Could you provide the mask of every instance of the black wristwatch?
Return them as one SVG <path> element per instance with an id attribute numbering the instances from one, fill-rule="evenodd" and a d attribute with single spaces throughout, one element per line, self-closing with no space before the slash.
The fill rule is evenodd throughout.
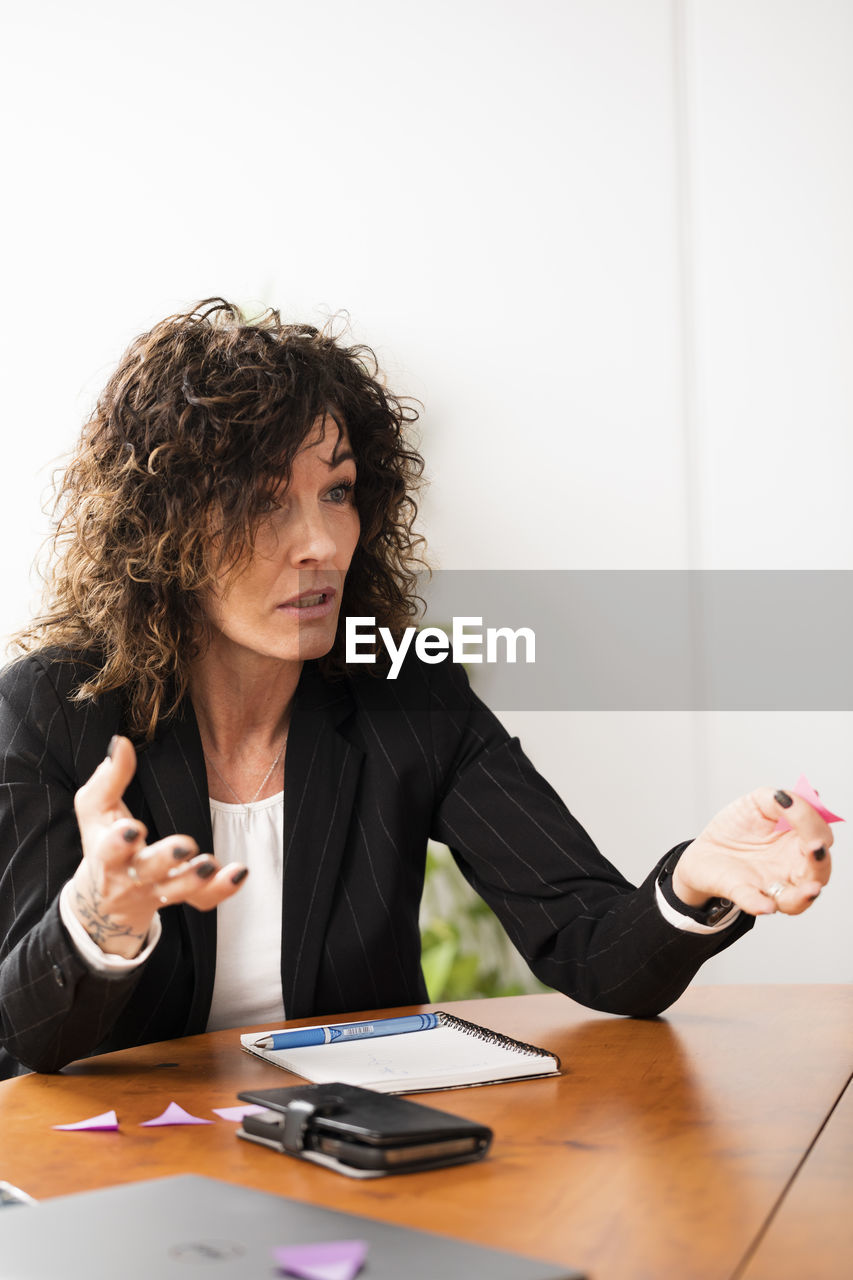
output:
<path id="1" fill-rule="evenodd" d="M 663 864 L 658 879 L 658 884 L 667 903 L 676 911 L 702 925 L 713 926 L 717 924 L 732 910 L 733 902 L 727 898 L 713 897 L 700 907 L 692 907 L 683 902 L 674 891 L 672 880 L 674 870 L 689 841 L 675 848 Z"/>

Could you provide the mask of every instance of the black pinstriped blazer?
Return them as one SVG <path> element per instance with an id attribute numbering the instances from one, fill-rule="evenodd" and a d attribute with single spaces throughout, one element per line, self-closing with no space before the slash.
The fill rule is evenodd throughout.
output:
<path id="1" fill-rule="evenodd" d="M 655 871 L 635 890 L 606 860 L 493 715 L 474 695 L 460 666 L 426 666 L 412 659 L 395 682 L 360 673 L 329 684 L 307 663 L 297 692 L 288 745 L 284 813 L 282 983 L 287 1016 L 318 1016 L 424 1001 L 418 920 L 427 838 L 449 843 L 469 881 L 497 912 L 517 946 L 541 980 L 592 1008 L 640 1016 L 656 1014 L 680 995 L 703 960 L 728 945 L 752 923 L 744 917 L 720 935 L 696 936 L 667 925 L 654 902 Z M 163 937 L 148 961 L 128 977 L 93 974 L 76 953 L 59 917 L 57 897 L 82 856 L 73 807 L 74 792 L 100 762 L 111 736 L 126 729 L 119 695 L 82 705 L 68 699 L 83 674 L 80 666 L 47 653 L 19 660 L 0 677 L 0 1077 L 26 1067 L 50 1071 L 91 1053 L 205 1031 L 214 982 L 216 913 L 175 906 L 162 911 Z M 188 700 L 139 755 L 138 770 L 125 798 L 130 810 L 147 825 L 151 841 L 176 832 L 191 835 L 208 851 L 212 841 L 203 752 L 192 707 Z"/>

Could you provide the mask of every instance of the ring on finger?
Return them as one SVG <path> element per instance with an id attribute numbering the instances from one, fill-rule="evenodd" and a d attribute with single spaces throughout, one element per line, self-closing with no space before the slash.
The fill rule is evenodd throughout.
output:
<path id="1" fill-rule="evenodd" d="M 785 890 L 792 886 L 785 882 L 775 881 L 764 892 L 769 896 L 777 900 Z"/>

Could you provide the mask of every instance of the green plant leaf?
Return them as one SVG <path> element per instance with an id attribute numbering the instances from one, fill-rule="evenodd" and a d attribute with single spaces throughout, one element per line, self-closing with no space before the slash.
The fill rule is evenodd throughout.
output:
<path id="1" fill-rule="evenodd" d="M 446 989 L 449 976 L 453 968 L 457 953 L 457 942 L 451 938 L 423 948 L 421 963 L 430 1002 L 436 1002 L 449 997 Z"/>
<path id="2" fill-rule="evenodd" d="M 425 879 L 420 918 L 423 970 L 430 1001 L 509 995 L 548 990 L 530 972 L 512 945 L 500 922 L 491 909 L 473 890 L 458 868 L 449 848 L 430 842 L 426 852 Z"/>

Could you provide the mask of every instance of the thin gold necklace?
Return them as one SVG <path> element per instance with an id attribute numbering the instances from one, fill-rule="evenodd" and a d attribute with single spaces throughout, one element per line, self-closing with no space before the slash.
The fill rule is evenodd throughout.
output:
<path id="1" fill-rule="evenodd" d="M 288 731 L 275 758 L 251 800 L 247 802 L 241 800 L 234 789 L 221 773 L 209 754 L 205 751 L 205 758 L 220 781 L 232 795 L 239 806 L 243 807 L 245 819 L 250 816 L 251 805 L 255 803 L 282 757 L 284 752 L 289 734 Z"/>

